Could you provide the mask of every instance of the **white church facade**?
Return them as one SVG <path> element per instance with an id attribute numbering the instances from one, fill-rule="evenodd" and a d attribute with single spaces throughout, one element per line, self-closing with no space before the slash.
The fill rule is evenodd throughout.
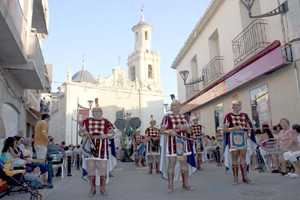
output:
<path id="1" fill-rule="evenodd" d="M 152 27 L 145 21 L 142 15 L 140 22 L 131 28 L 135 36 L 135 45 L 134 52 L 128 58 L 128 69 L 127 71 L 119 67 L 113 69 L 112 74 L 108 77 L 95 77 L 86 70 L 82 69 L 76 73 L 71 77 L 68 72 L 66 80 L 60 87 L 60 90 L 56 93 L 52 94 L 51 111 L 51 117 L 49 130 L 49 134 L 55 137 L 57 142 L 65 141 L 68 144 L 76 144 L 80 142 L 77 133 L 77 115 L 78 105 L 89 107 L 89 100 L 99 99 L 99 103 L 102 108 L 104 113 L 104 117 L 115 123 L 117 112 L 122 111 L 126 113 L 130 113 L 131 117 L 139 117 L 142 123 L 141 128 L 142 133 L 149 126 L 150 115 L 153 115 L 156 120 L 160 121 L 164 113 L 164 96 L 162 90 L 160 78 L 160 59 L 159 54 L 151 50 Z"/>

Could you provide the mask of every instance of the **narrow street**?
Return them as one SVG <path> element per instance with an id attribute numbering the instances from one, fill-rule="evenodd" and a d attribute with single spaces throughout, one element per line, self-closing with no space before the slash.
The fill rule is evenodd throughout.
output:
<path id="1" fill-rule="evenodd" d="M 103 197 L 98 194 L 93 198 L 88 198 L 88 184 L 80 178 L 78 174 L 70 178 L 66 177 L 63 181 L 56 179 L 55 184 L 55 188 L 51 190 L 43 190 L 44 200 L 61 200 L 72 199 L 76 200 L 95 199 L 118 200 L 169 200 L 167 199 L 178 200 L 189 199 L 213 200 L 223 198 L 222 200 L 296 200 L 300 195 L 299 185 L 300 179 L 293 179 L 275 174 L 264 173 L 260 174 L 255 172 L 251 174 L 252 179 L 254 183 L 250 185 L 241 184 L 237 186 L 231 185 L 231 176 L 225 175 L 224 168 L 217 168 L 212 164 L 207 164 L 204 170 L 193 175 L 191 181 L 194 190 L 191 192 L 183 192 L 178 182 L 174 193 L 168 194 L 166 189 L 167 183 L 157 175 L 151 176 L 147 174 L 147 169 L 136 169 L 130 164 L 119 163 L 118 167 L 114 170 L 114 176 L 108 186 L 108 194 Z M 14 195 L 5 199 L 9 200 L 26 200 L 28 195 Z"/>

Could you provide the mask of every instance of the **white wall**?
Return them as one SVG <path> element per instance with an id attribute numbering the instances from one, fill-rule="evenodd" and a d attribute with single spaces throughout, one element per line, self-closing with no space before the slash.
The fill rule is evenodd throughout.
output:
<path id="1" fill-rule="evenodd" d="M 246 12 L 246 9 L 242 8 L 239 0 L 224 0 L 217 9 L 214 8 L 215 12 L 209 19 L 200 33 L 198 37 L 191 46 L 188 50 L 186 54 L 182 59 L 177 66 L 177 86 L 179 98 L 182 102 L 186 100 L 185 91 L 185 87 L 183 84 L 182 78 L 179 75 L 179 71 L 186 70 L 191 71 L 191 61 L 195 55 L 197 55 L 198 67 L 198 71 L 201 72 L 203 67 L 204 67 L 208 64 L 210 60 L 209 49 L 209 38 L 217 29 L 219 37 L 220 55 L 224 57 L 223 65 L 225 74 L 234 68 L 232 45 L 232 40 L 242 31 L 244 26 L 243 23 L 244 22 L 242 14 L 243 11 Z M 278 16 L 265 19 L 268 24 L 268 31 L 269 41 L 272 42 L 275 40 L 283 41 L 283 37 L 281 25 L 281 18 Z M 264 0 L 260 0 L 260 6 L 261 13 L 268 12 L 271 8 L 275 8 L 278 6 L 275 0 L 266 1 Z M 189 77 L 191 78 L 191 74 Z"/>
<path id="2" fill-rule="evenodd" d="M 133 88 L 132 90 L 127 90 L 108 88 L 95 87 L 95 85 L 86 83 L 67 83 L 64 92 L 65 97 L 60 101 L 65 101 L 65 109 L 61 108 L 55 115 L 51 116 L 50 129 L 51 135 L 54 135 L 56 139 L 60 142 L 64 140 L 69 144 L 72 143 L 76 143 L 76 122 L 71 118 L 76 119 L 77 101 L 80 105 L 88 108 L 88 100 L 95 100 L 95 98 L 99 98 L 99 103 L 104 112 L 104 117 L 108 119 L 113 123 L 116 121 L 116 112 L 125 109 L 125 112 L 131 113 L 133 117 L 139 117 L 142 121 L 141 131 L 143 131 L 149 126 L 150 115 L 153 115 L 157 122 L 160 122 L 163 116 L 163 108 L 164 110 L 163 101 L 164 97 L 161 93 L 141 91 L 141 97 L 139 97 L 139 92 Z M 139 108 L 139 100 L 140 99 L 141 111 Z M 60 131 L 55 127 L 59 127 Z"/>

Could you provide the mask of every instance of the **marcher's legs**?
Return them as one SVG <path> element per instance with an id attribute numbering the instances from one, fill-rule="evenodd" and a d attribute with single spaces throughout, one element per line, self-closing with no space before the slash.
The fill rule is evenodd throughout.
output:
<path id="1" fill-rule="evenodd" d="M 183 160 L 180 160 L 180 164 L 182 179 L 182 183 L 183 189 L 190 191 L 191 189 L 190 184 L 189 186 L 189 182 L 188 178 L 189 180 L 188 168 L 187 159 L 185 155 Z"/>
<path id="2" fill-rule="evenodd" d="M 105 190 L 106 183 L 107 167 L 107 165 L 108 161 L 106 160 L 101 160 L 96 162 L 98 163 L 96 164 L 98 172 L 100 173 L 100 193 L 103 194 L 105 193 L 106 189 Z"/>
<path id="3" fill-rule="evenodd" d="M 154 156 L 152 155 L 148 155 L 148 159 L 149 169 L 149 174 L 152 174 L 153 167 L 154 161 Z"/>
<path id="4" fill-rule="evenodd" d="M 87 160 L 87 164 L 88 174 L 90 185 L 90 196 L 94 196 L 96 193 L 96 161 L 94 160 Z"/>
<path id="5" fill-rule="evenodd" d="M 197 165 L 197 169 L 200 170 L 201 170 L 202 166 L 202 153 L 200 152 L 199 151 L 196 155 Z"/>
<path id="6" fill-rule="evenodd" d="M 249 183 L 250 181 L 250 180 L 247 175 L 247 171 L 246 156 L 247 150 L 239 150 L 240 167 L 241 168 L 242 180 L 245 183 Z"/>
<path id="7" fill-rule="evenodd" d="M 155 158 L 154 161 L 155 165 L 156 163 L 156 172 L 157 174 L 160 173 L 160 168 L 159 170 L 160 162 L 159 161 L 160 157 L 161 156 L 157 155 L 153 157 Z"/>
<path id="8" fill-rule="evenodd" d="M 231 151 L 232 165 L 232 170 L 234 181 L 233 183 L 236 184 L 238 184 L 238 152 L 236 149 L 235 151 Z"/>
<path id="9" fill-rule="evenodd" d="M 176 158 L 175 156 L 173 157 L 169 157 L 168 160 L 168 192 L 173 192 L 174 188 L 174 180 L 175 168 L 176 162 Z"/>

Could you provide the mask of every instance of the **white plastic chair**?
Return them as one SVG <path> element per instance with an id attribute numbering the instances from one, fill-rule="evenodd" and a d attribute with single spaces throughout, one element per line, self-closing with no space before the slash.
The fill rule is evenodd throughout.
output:
<path id="1" fill-rule="evenodd" d="M 61 171 L 61 179 L 65 178 L 64 177 L 64 170 L 65 162 L 63 158 L 63 155 L 61 154 L 53 154 L 52 156 L 51 154 L 52 160 L 53 165 L 52 163 L 53 171 L 55 170 L 53 169 L 59 169 L 60 167 Z"/>

